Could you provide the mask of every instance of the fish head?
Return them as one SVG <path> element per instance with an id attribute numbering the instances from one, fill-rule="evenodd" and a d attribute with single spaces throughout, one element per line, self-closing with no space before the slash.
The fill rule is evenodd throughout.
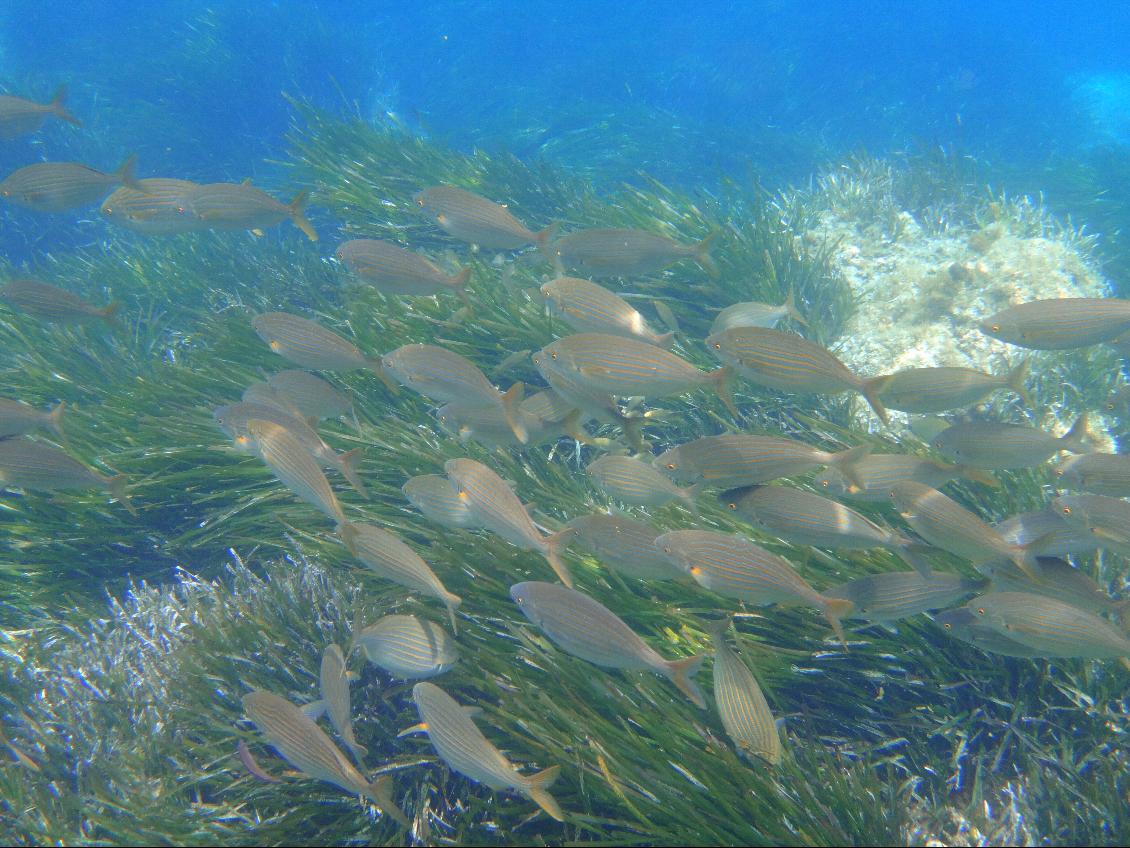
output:
<path id="1" fill-rule="evenodd" d="M 660 454 L 653 459 L 653 465 L 662 471 L 667 472 L 675 472 L 677 476 L 682 476 L 677 474 L 683 469 L 683 464 L 681 458 L 680 447 L 674 447 Z"/>
<path id="2" fill-rule="evenodd" d="M 1086 502 L 1080 496 L 1064 495 L 1052 500 L 1050 506 L 1053 513 L 1059 516 L 1072 525 L 1078 527 L 1089 527 L 1087 512 L 1085 506 Z"/>
<path id="3" fill-rule="evenodd" d="M 537 625 L 541 624 L 540 618 L 534 598 L 534 592 L 538 584 L 532 581 L 527 581 L 512 585 L 510 591 L 510 596 L 528 620 Z"/>
<path id="4" fill-rule="evenodd" d="M 964 641 L 970 641 L 970 629 L 978 622 L 975 614 L 967 607 L 959 607 L 938 613 L 934 616 L 935 620 L 948 634 Z"/>
<path id="5" fill-rule="evenodd" d="M 728 490 L 718 494 L 719 502 L 728 510 L 736 512 L 744 508 L 748 512 L 750 511 L 748 507 L 744 507 L 743 502 L 747 496 L 760 487 L 756 486 L 748 486 Z"/>
<path id="6" fill-rule="evenodd" d="M 1016 321 L 1002 313 L 979 322 L 978 327 L 982 333 L 1001 341 L 1012 343 L 1024 341 L 1026 335 L 1018 326 Z"/>

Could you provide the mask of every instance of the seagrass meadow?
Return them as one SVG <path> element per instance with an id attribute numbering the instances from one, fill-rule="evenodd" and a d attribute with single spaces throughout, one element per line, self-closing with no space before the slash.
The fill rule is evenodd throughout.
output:
<path id="1" fill-rule="evenodd" d="M 368 501 L 333 479 L 348 519 L 384 526 L 413 546 L 462 602 L 457 642 L 462 659 L 439 682 L 461 702 L 482 707 L 479 726 L 524 772 L 561 765 L 553 791 L 567 819 L 557 824 L 517 794 L 495 793 L 446 769 L 423 737 L 396 737 L 417 720 L 410 689 L 352 655 L 354 727 L 368 773 L 389 773 L 412 834 L 346 792 L 288 771 L 243 716 L 240 697 L 263 688 L 301 704 L 318 698 L 318 660 L 330 642 L 348 648 L 355 628 L 394 611 L 446 622 L 442 606 L 377 578 L 350 555 L 324 517 L 292 496 L 256 458 L 235 451 L 210 412 L 284 364 L 250 329 L 253 314 L 280 309 L 314 318 L 374 356 L 410 342 L 438 343 L 476 362 L 495 382 L 541 382 L 528 357 L 495 372 L 513 351 L 536 351 L 564 330 L 533 294 L 550 270 L 537 251 L 501 256 L 455 244 L 419 215 L 410 199 L 421 187 L 443 183 L 502 199 L 531 227 L 636 227 L 690 241 L 715 233 L 716 280 L 688 262 L 632 283 L 633 302 L 650 315 L 665 303 L 680 321 L 680 354 L 705 370 L 717 365 L 702 344 L 714 310 L 743 299 L 782 303 L 791 288 L 809 321 L 808 336 L 834 348 L 856 306 L 831 241 L 813 237 L 821 212 L 853 204 L 882 239 L 900 213 L 967 225 L 1032 226 L 1021 205 L 1002 203 L 945 157 L 893 163 L 883 191 L 866 192 L 826 178 L 801 191 L 772 192 L 749 180 L 690 195 L 645 176 L 614 186 L 503 154 L 460 153 L 390 123 L 377 125 L 295 103 L 278 196 L 308 188 L 319 244 L 287 225 L 264 236 L 204 232 L 156 239 L 107 229 L 97 246 L 47 256 L 30 271 L 100 303 L 122 301 L 116 324 L 56 326 L 0 311 L 3 378 L 11 394 L 41 408 L 64 401 L 68 450 L 96 468 L 128 476 L 136 517 L 101 491 L 0 497 L 0 655 L 0 840 L 20 844 L 710 844 L 1125 843 L 1130 837 L 1130 706 L 1126 670 L 1112 662 L 1026 660 L 990 655 L 950 638 L 924 614 L 888 627 L 850 621 L 846 650 L 815 612 L 802 608 L 744 608 L 688 582 L 631 581 L 573 549 L 567 556 L 578 589 L 604 602 L 668 659 L 712 650 L 706 622 L 736 612 L 731 636 L 783 723 L 785 759 L 774 769 L 738 756 L 711 706 L 709 661 L 698 677 L 711 708 L 701 711 L 651 673 L 602 671 L 559 650 L 525 620 L 508 595 L 513 582 L 551 579 L 543 558 L 484 533 L 438 528 L 409 505 L 399 489 L 412 475 L 440 473 L 449 458 L 472 457 L 499 472 L 549 529 L 609 505 L 583 475 L 595 452 L 568 440 L 518 451 L 491 450 L 442 432 L 427 401 L 408 391 L 395 396 L 369 371 L 332 375 L 354 403 L 354 413 L 319 429 L 337 451 L 360 448 Z M 830 451 L 870 442 L 877 452 L 927 452 L 909 431 L 866 430 L 851 399 L 780 395 L 737 381 L 740 423 L 709 393 L 666 399 L 644 430 L 652 451 L 723 431 L 786 434 Z M 389 298 L 353 279 L 328 256 L 344 238 L 378 238 L 422 248 L 449 272 L 470 264 L 470 310 L 453 297 Z M 1099 402 L 1117 374 L 1114 357 L 1040 353 L 1034 392 L 1039 410 L 1060 420 Z M 789 558 L 816 588 L 903 566 L 890 551 L 840 552 L 834 558 L 759 536 L 763 546 Z M 1041 506 L 1050 471 L 1003 472 L 1001 489 L 951 483 L 950 494 L 992 520 Z M 753 532 L 709 493 L 696 519 L 678 505 L 649 511 L 657 527 Z M 1126 563 L 1110 554 L 1083 564 L 1102 587 L 1125 588 Z M 281 784 L 259 782 L 234 755 L 241 739 Z M 1018 417 L 1020 406 L 1000 396 L 995 410 Z M 863 505 L 870 517 L 894 521 L 884 505 Z M 939 566 L 974 575 L 970 566 L 953 559 Z"/>

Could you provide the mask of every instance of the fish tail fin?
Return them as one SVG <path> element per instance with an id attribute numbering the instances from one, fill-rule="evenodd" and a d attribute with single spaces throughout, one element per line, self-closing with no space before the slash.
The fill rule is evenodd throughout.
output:
<path id="1" fill-rule="evenodd" d="M 657 313 L 666 326 L 675 333 L 681 332 L 680 326 L 676 316 L 667 304 L 660 300 L 653 300 L 652 303 Z"/>
<path id="2" fill-rule="evenodd" d="M 381 381 L 393 395 L 399 395 L 400 391 L 400 387 L 388 374 L 379 358 L 366 358 L 366 365 Z"/>
<path id="3" fill-rule="evenodd" d="M 718 279 L 720 276 L 720 272 L 710 252 L 714 242 L 717 238 L 721 231 L 715 230 L 699 242 L 694 247 L 694 254 L 695 260 L 712 279 Z"/>
<path id="4" fill-rule="evenodd" d="M 451 278 L 451 281 L 456 294 L 469 310 L 473 308 L 472 303 L 466 290 L 466 286 L 471 276 L 472 270 L 471 266 L 467 266 Z"/>
<path id="5" fill-rule="evenodd" d="M 655 341 L 656 345 L 664 349 L 669 349 L 673 346 L 676 336 L 675 330 L 656 336 Z"/>
<path id="6" fill-rule="evenodd" d="M 720 398 L 735 419 L 740 421 L 741 417 L 736 406 L 731 389 L 730 382 L 734 370 L 729 366 L 724 366 L 713 371 L 710 375 L 716 384 L 716 390 Z"/>
<path id="7" fill-rule="evenodd" d="M 450 619 L 453 633 L 457 636 L 457 620 L 456 613 L 462 602 L 462 597 L 447 591 L 443 597 L 443 601 L 447 609 Z"/>
<path id="8" fill-rule="evenodd" d="M 550 245 L 553 238 L 559 226 L 559 222 L 554 222 L 535 234 L 535 241 L 539 250 L 550 262 L 554 259 Z"/>
<path id="9" fill-rule="evenodd" d="M 1018 545 L 1014 546 L 1010 559 L 1023 573 L 1028 579 L 1034 582 L 1040 582 L 1039 567 L 1036 557 L 1037 551 L 1047 543 L 1047 534 L 1022 546 Z"/>
<path id="10" fill-rule="evenodd" d="M 402 827 L 407 830 L 411 830 L 411 822 L 393 799 L 393 781 L 390 775 L 385 774 L 378 777 L 365 787 L 365 793 L 385 813 L 391 817 Z"/>
<path id="11" fill-rule="evenodd" d="M 302 190 L 287 206 L 292 221 L 307 237 L 311 241 L 315 242 L 319 240 L 318 234 L 305 216 L 304 212 L 304 208 L 308 200 L 309 194 L 309 190 Z"/>
<path id="12" fill-rule="evenodd" d="M 347 742 L 346 744 L 358 764 L 362 764 L 363 758 L 368 754 L 368 749 L 359 743 L 355 739 Z"/>
<path id="13" fill-rule="evenodd" d="M 357 468 L 362 454 L 361 448 L 357 448 L 339 455 L 340 469 L 342 474 L 354 489 L 364 498 L 368 499 L 368 493 L 359 476 Z"/>
<path id="14" fill-rule="evenodd" d="M 359 532 L 354 524 L 348 521 L 344 521 L 337 525 L 336 530 L 338 536 L 354 556 L 357 556 L 356 542 Z"/>
<path id="15" fill-rule="evenodd" d="M 527 793 L 529 798 L 535 802 L 539 807 L 556 821 L 564 821 L 564 814 L 554 798 L 549 794 L 548 790 L 558 777 L 561 766 L 554 765 L 532 775 L 527 778 Z"/>
<path id="16" fill-rule="evenodd" d="M 695 484 L 678 490 L 680 499 L 682 500 L 695 518 L 699 518 L 699 511 L 696 499 L 701 488 L 701 484 Z"/>
<path id="17" fill-rule="evenodd" d="M 568 588 L 573 588 L 573 583 L 570 572 L 561 558 L 561 550 L 574 535 L 576 531 L 572 528 L 566 527 L 544 539 L 544 555 L 562 583 Z"/>
<path id="18" fill-rule="evenodd" d="M 1083 412 L 1076 420 L 1069 431 L 1060 440 L 1060 449 L 1077 453 L 1087 451 L 1086 442 L 1092 437 L 1088 422 L 1088 412 Z"/>
<path id="19" fill-rule="evenodd" d="M 877 395 L 887 383 L 889 375 L 878 376 L 861 380 L 860 390 L 866 400 L 884 425 L 889 425 L 889 414 Z"/>
<path id="20" fill-rule="evenodd" d="M 844 476 L 849 482 L 860 490 L 867 489 L 855 466 L 858 462 L 871 454 L 872 445 L 863 444 L 831 455 L 828 460 L 828 465 L 832 466 Z"/>
<path id="21" fill-rule="evenodd" d="M 136 167 L 138 158 L 137 154 L 133 154 L 126 159 L 115 173 L 115 175 L 120 183 L 131 189 L 145 193 L 145 188 L 137 182 L 136 173 Z"/>
<path id="22" fill-rule="evenodd" d="M 82 122 L 71 114 L 65 108 L 65 102 L 67 95 L 67 85 L 61 85 L 56 91 L 52 100 L 49 105 L 52 113 L 57 117 L 74 125 L 78 126 L 82 126 Z"/>
<path id="23" fill-rule="evenodd" d="M 112 327 L 118 325 L 118 314 L 121 310 L 122 304 L 121 300 L 116 300 L 112 303 L 108 303 L 96 312 L 99 318 L 100 318 Z"/>
<path id="24" fill-rule="evenodd" d="M 795 289 L 790 286 L 784 306 L 787 314 L 790 318 L 803 326 L 808 327 L 808 322 L 799 311 L 796 306 L 795 293 Z"/>
<path id="25" fill-rule="evenodd" d="M 641 451 L 643 447 L 643 435 L 642 428 L 646 418 L 639 415 L 621 415 L 618 420 L 625 438 L 632 449 L 637 452 Z"/>
<path id="26" fill-rule="evenodd" d="M 529 440 L 529 434 L 522 417 L 521 405 L 525 397 L 524 393 L 525 387 L 523 382 L 514 382 L 501 398 L 502 409 L 507 423 L 517 439 L 523 444 L 527 444 Z"/>
<path id="27" fill-rule="evenodd" d="M 957 468 L 960 475 L 966 479 L 983 484 L 991 488 L 1000 488 L 1001 484 L 998 479 L 984 470 L 969 466 L 959 465 Z"/>
<path id="28" fill-rule="evenodd" d="M 694 656 L 677 660 L 666 661 L 666 673 L 672 683 L 700 709 L 705 709 L 706 703 L 701 691 L 692 678 L 699 670 L 705 657 L 704 653 Z"/>
<path id="29" fill-rule="evenodd" d="M 1031 357 L 1026 357 L 1022 362 L 1010 371 L 1006 378 L 1006 383 L 1007 387 L 1019 395 L 1024 404 L 1029 407 L 1033 407 L 1034 403 L 1026 388 L 1025 383 L 1029 375 L 1031 363 Z"/>
<path id="30" fill-rule="evenodd" d="M 922 556 L 922 552 L 929 549 L 928 547 L 908 540 L 902 540 L 896 551 L 901 558 L 924 578 L 929 578 L 932 574 L 932 568 L 929 562 Z"/>
<path id="31" fill-rule="evenodd" d="M 583 444 L 590 444 L 592 440 L 591 436 L 586 432 L 582 425 L 582 413 L 580 409 L 572 409 L 561 422 L 561 431 L 574 440 Z"/>
<path id="32" fill-rule="evenodd" d="M 65 443 L 67 442 L 63 424 L 63 417 L 65 409 L 65 402 L 61 401 L 57 406 L 48 413 L 46 420 L 47 426 Z"/>
<path id="33" fill-rule="evenodd" d="M 139 513 L 132 503 L 126 489 L 127 485 L 127 478 L 122 473 L 109 478 L 106 482 L 106 486 L 112 497 L 118 500 L 129 512 L 132 516 L 137 517 Z"/>
<path id="34" fill-rule="evenodd" d="M 704 631 L 708 634 L 715 645 L 724 639 L 732 619 L 731 615 L 726 615 L 722 618 L 701 622 Z"/>
<path id="35" fill-rule="evenodd" d="M 824 598 L 823 612 L 830 625 L 844 647 L 847 651 L 847 640 L 840 620 L 851 614 L 855 608 L 854 602 L 846 599 L 830 598 Z"/>

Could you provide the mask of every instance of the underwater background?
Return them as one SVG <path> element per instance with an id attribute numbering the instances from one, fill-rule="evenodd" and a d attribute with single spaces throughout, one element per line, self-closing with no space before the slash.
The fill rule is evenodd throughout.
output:
<path id="1" fill-rule="evenodd" d="M 286 364 L 255 335 L 251 315 L 282 310 L 315 318 L 375 357 L 407 343 L 441 344 L 473 361 L 498 385 L 544 383 L 527 356 L 567 331 L 530 292 L 554 275 L 536 251 L 470 250 L 420 215 L 411 198 L 432 184 L 456 184 L 510 207 L 530 228 L 633 227 L 696 242 L 715 234 L 716 280 L 689 261 L 612 287 L 653 316 L 658 301 L 678 317 L 683 356 L 705 370 L 717 366 L 703 345 L 714 311 L 740 300 L 780 303 L 793 291 L 809 323 L 804 333 L 868 375 L 918 364 L 970 364 L 997 374 L 1019 363 L 990 340 L 941 342 L 942 331 L 988 314 L 960 298 L 997 287 L 1035 297 L 1129 296 L 1130 267 L 1130 8 L 1111 3 L 704 3 L 498 2 L 46 3 L 6 0 L 0 7 L 0 92 L 46 104 L 60 85 L 81 128 L 59 121 L 0 145 L 0 177 L 37 161 L 78 161 L 109 172 L 135 154 L 139 176 L 253 183 L 285 202 L 306 190 L 317 243 L 292 226 L 154 237 L 114 226 L 94 206 L 53 216 L 0 202 L 0 281 L 35 276 L 119 310 L 115 325 L 42 323 L 0 303 L 1 394 L 41 409 L 66 404 L 66 450 L 104 473 L 125 475 L 136 517 L 99 489 L 44 493 L 12 486 L 0 498 L 0 841 L 22 844 L 530 844 L 1007 844 L 1124 844 L 1130 836 L 1127 671 L 1112 660 L 1007 658 L 950 638 L 925 614 L 886 625 L 848 621 L 848 650 L 805 608 L 746 607 L 688 584 L 626 578 L 578 549 L 567 555 L 579 589 L 602 600 L 667 658 L 712 651 L 706 620 L 736 612 L 736 644 L 781 722 L 787 756 L 774 769 L 737 754 L 712 711 L 700 711 L 651 672 L 601 670 L 555 648 L 510 601 L 512 582 L 550 579 L 544 561 L 491 535 L 445 529 L 424 519 L 400 493 L 404 481 L 468 456 L 498 471 L 547 528 L 614 505 L 584 474 L 600 452 L 571 440 L 497 449 L 444 431 L 429 401 L 362 370 L 331 375 L 354 409 L 319 429 L 337 451 L 358 449 L 368 500 L 331 479 L 348 516 L 398 533 L 461 598 L 458 665 L 436 680 L 462 703 L 482 707 L 479 728 L 526 772 L 561 765 L 553 791 L 568 820 L 559 824 L 516 793 L 494 792 L 446 768 L 424 738 L 396 738 L 419 720 L 408 685 L 353 657 L 353 724 L 370 772 L 391 773 L 412 833 L 345 791 L 291 774 L 281 786 L 254 778 L 234 755 L 243 739 L 270 773 L 286 769 L 246 719 L 240 697 L 259 688 L 301 703 L 319 698 L 319 664 L 327 644 L 350 645 L 355 626 L 397 611 L 447 624 L 439 605 L 365 571 L 315 510 L 295 499 L 258 459 L 233 450 L 211 411 Z M 785 394 L 737 384 L 741 423 L 710 393 L 663 398 L 646 440 L 652 453 L 722 431 L 782 434 L 831 450 L 870 443 L 876 453 L 929 453 L 907 416 L 885 429 L 852 397 Z M 1103 450 L 1118 451 L 1126 422 L 1106 401 L 1124 381 L 1121 351 L 1105 346 L 1032 355 L 1031 406 L 998 394 L 974 415 L 1062 432 L 1084 411 Z M 350 238 L 383 238 L 425 252 L 448 272 L 471 266 L 469 315 L 452 297 L 401 299 L 355 283 L 332 256 Z M 710 493 L 692 514 L 678 503 L 635 511 L 665 530 L 701 527 L 749 536 L 793 562 L 818 589 L 902 566 L 890 550 L 814 553 L 754 532 Z M 1050 466 L 1000 472 L 1000 489 L 959 479 L 945 491 L 990 522 L 1046 505 L 1055 488 Z M 1115 598 L 1128 588 L 1127 557 L 1108 551 L 1078 556 L 1075 564 Z M 881 503 L 866 514 L 895 525 L 898 517 Z M 974 569 L 952 558 L 944 568 L 972 577 Z"/>

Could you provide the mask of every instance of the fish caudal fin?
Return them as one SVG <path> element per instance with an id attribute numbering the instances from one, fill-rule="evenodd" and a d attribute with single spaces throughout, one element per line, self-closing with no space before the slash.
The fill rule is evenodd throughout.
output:
<path id="1" fill-rule="evenodd" d="M 364 498 L 368 499 L 368 494 L 358 474 L 357 467 L 361 458 L 361 449 L 357 448 L 341 454 L 338 457 L 340 471 L 353 488 Z"/>
<path id="2" fill-rule="evenodd" d="M 453 633 L 457 635 L 457 620 L 456 613 L 462 602 L 461 597 L 452 593 L 447 592 L 442 599 L 447 609 L 451 623 Z"/>
<path id="3" fill-rule="evenodd" d="M 145 189 L 137 182 L 136 173 L 137 155 L 133 154 L 118 169 L 115 174 L 121 184 L 131 189 L 145 193 Z"/>
<path id="4" fill-rule="evenodd" d="M 1031 357 L 1024 359 L 1022 362 L 1009 372 L 1006 378 L 1006 383 L 1007 387 L 1019 395 L 1024 404 L 1029 407 L 1033 407 L 1034 403 L 1027 391 L 1025 383 L 1029 374 L 1031 362 Z"/>
<path id="5" fill-rule="evenodd" d="M 77 126 L 82 126 L 82 122 L 71 114 L 65 108 L 65 101 L 67 94 L 67 88 L 65 85 L 58 88 L 50 104 L 51 113 L 60 119 Z"/>
<path id="6" fill-rule="evenodd" d="M 823 612 L 830 625 L 846 650 L 847 646 L 846 637 L 840 620 L 850 615 L 855 609 L 854 603 L 846 599 L 824 598 Z"/>
<path id="7" fill-rule="evenodd" d="M 46 424 L 66 444 L 66 437 L 63 425 L 63 416 L 65 408 L 65 403 L 61 401 L 46 417 Z"/>
<path id="8" fill-rule="evenodd" d="M 516 381 L 501 397 L 502 410 L 507 423 L 517 439 L 523 444 L 528 444 L 529 435 L 522 417 L 521 403 L 524 399 L 524 383 Z"/>
<path id="9" fill-rule="evenodd" d="M 304 208 L 308 200 L 309 192 L 305 190 L 297 195 L 287 206 L 291 220 L 307 237 L 311 241 L 315 242 L 319 240 L 318 234 L 306 218 L 304 212 Z"/>
<path id="10" fill-rule="evenodd" d="M 932 574 L 932 568 L 929 562 L 922 556 L 922 552 L 929 550 L 928 546 L 915 543 L 905 539 L 895 550 L 901 558 L 924 578 L 930 578 Z"/>
<path id="11" fill-rule="evenodd" d="M 526 778 L 526 793 L 539 807 L 556 821 L 564 821 L 564 814 L 555 800 L 547 791 L 559 776 L 560 766 L 555 765 L 545 769 Z"/>
<path id="12" fill-rule="evenodd" d="M 567 527 L 543 539 L 544 554 L 548 562 L 564 585 L 568 588 L 573 588 L 573 583 L 570 572 L 560 556 L 561 551 L 575 534 L 575 529 Z"/>
<path id="13" fill-rule="evenodd" d="M 112 497 L 118 500 L 127 510 L 132 515 L 136 517 L 140 514 L 133 505 L 126 490 L 127 483 L 127 479 L 125 475 L 119 474 L 107 479 L 105 484 Z"/>
<path id="14" fill-rule="evenodd" d="M 734 418 L 740 421 L 741 417 L 734 400 L 730 385 L 730 380 L 734 370 L 729 366 L 724 366 L 710 373 L 711 378 L 716 382 L 716 390 L 721 400 L 730 412 Z"/>
<path id="15" fill-rule="evenodd" d="M 872 449 L 871 445 L 860 445 L 853 448 L 833 454 L 827 459 L 827 464 L 833 467 L 858 490 L 866 489 L 864 482 L 858 473 L 855 465 L 870 454 Z"/>
<path id="16" fill-rule="evenodd" d="M 111 326 L 117 326 L 118 322 L 116 317 L 121 308 L 122 304 L 119 300 L 99 309 L 94 313 L 101 319 Z"/>
<path id="17" fill-rule="evenodd" d="M 699 512 L 697 502 L 698 495 L 701 488 L 701 484 L 695 484 L 678 490 L 680 498 L 691 512 L 695 518 L 699 518 Z"/>
<path id="18" fill-rule="evenodd" d="M 677 334 L 673 331 L 655 336 L 654 342 L 657 346 L 666 349 L 670 349 L 673 345 Z"/>
<path id="19" fill-rule="evenodd" d="M 468 266 L 452 277 L 451 282 L 456 294 L 468 309 L 471 310 L 473 306 L 466 289 L 466 286 L 471 276 L 472 270 L 470 266 Z"/>
<path id="20" fill-rule="evenodd" d="M 860 391 L 877 416 L 884 425 L 889 425 L 889 414 L 877 395 L 888 380 L 888 375 L 861 380 Z"/>
<path id="21" fill-rule="evenodd" d="M 1089 429 L 1087 412 L 1082 412 L 1069 431 L 1060 440 L 1060 449 L 1069 451 L 1074 453 L 1087 452 L 1086 442 L 1090 439 L 1092 435 Z"/>
<path id="22" fill-rule="evenodd" d="M 550 244 L 559 226 L 559 222 L 554 222 L 535 234 L 535 241 L 538 248 L 545 257 L 551 261 L 554 259 Z"/>
<path id="23" fill-rule="evenodd" d="M 956 467 L 959 475 L 971 481 L 980 483 L 991 488 L 1000 488 L 1001 485 L 998 479 L 984 470 L 969 466 L 959 465 Z"/>
<path id="24" fill-rule="evenodd" d="M 796 306 L 795 295 L 795 290 L 790 288 L 788 292 L 786 300 L 783 306 L 787 314 L 790 318 L 803 326 L 808 327 L 808 322 L 798 310 Z"/>
<path id="25" fill-rule="evenodd" d="M 366 786 L 364 794 L 377 804 L 383 812 L 391 817 L 402 827 L 407 830 L 411 830 L 411 822 L 395 802 L 392 797 L 393 785 L 392 777 L 386 774 L 380 776 Z"/>
<path id="26" fill-rule="evenodd" d="M 400 387 L 388 374 L 381 362 L 379 358 L 366 358 L 366 364 L 369 368 L 381 381 L 389 390 L 394 395 L 399 395 L 400 391 Z"/>
<path id="27" fill-rule="evenodd" d="M 720 272 L 710 253 L 713 243 L 716 239 L 720 231 L 716 230 L 703 239 L 694 246 L 694 254 L 695 260 L 712 279 L 716 279 L 720 277 Z"/>
<path id="28" fill-rule="evenodd" d="M 700 709 L 705 709 L 706 703 L 701 691 L 692 678 L 700 668 L 706 655 L 701 654 L 684 659 L 665 661 L 666 674 L 674 685 Z"/>

